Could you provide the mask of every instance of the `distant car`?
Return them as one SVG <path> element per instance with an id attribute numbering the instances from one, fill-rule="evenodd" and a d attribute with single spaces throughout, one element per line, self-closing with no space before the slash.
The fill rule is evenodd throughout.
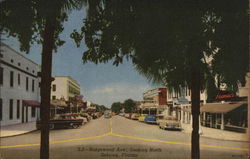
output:
<path id="1" fill-rule="evenodd" d="M 144 122 L 144 120 L 147 114 L 142 114 L 138 117 L 138 121 L 143 122 Z"/>
<path id="2" fill-rule="evenodd" d="M 144 122 L 148 123 L 152 123 L 155 124 L 156 122 L 156 116 L 154 115 L 147 115 L 144 120 Z"/>
<path id="3" fill-rule="evenodd" d="M 112 116 L 110 113 L 106 112 L 104 114 L 104 118 L 111 118 Z"/>
<path id="4" fill-rule="evenodd" d="M 164 116 L 164 119 L 160 120 L 159 123 L 159 128 L 164 129 L 171 129 L 182 130 L 181 126 L 181 122 L 175 117 L 171 116 Z"/>
<path id="5" fill-rule="evenodd" d="M 131 118 L 131 119 L 136 120 L 138 120 L 139 116 L 140 115 L 136 113 L 132 113 Z"/>
<path id="6" fill-rule="evenodd" d="M 81 118 L 77 118 L 75 115 L 65 114 L 60 114 L 62 115 L 55 117 L 57 118 L 51 119 L 49 121 L 49 125 L 50 129 L 67 128 L 77 128 L 81 126 L 82 124 L 83 126 L 83 121 L 85 121 Z M 42 128 L 41 127 L 41 122 L 39 119 L 36 123 L 37 130 L 38 129 Z"/>

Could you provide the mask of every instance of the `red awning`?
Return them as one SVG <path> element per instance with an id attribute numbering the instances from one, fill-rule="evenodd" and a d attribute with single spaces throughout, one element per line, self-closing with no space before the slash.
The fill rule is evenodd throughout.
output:
<path id="1" fill-rule="evenodd" d="M 22 101 L 24 106 L 31 106 L 36 107 L 40 107 L 40 102 L 32 100 L 24 100 Z"/>

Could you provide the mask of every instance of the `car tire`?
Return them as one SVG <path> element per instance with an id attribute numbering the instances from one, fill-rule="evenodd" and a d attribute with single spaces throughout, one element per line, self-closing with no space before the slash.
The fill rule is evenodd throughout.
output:
<path id="1" fill-rule="evenodd" d="M 49 124 L 49 128 L 50 130 L 54 129 L 55 125 L 54 127 L 54 124 Z"/>
<path id="2" fill-rule="evenodd" d="M 73 124 L 72 127 L 73 128 L 75 129 L 79 127 L 79 125 L 75 124 Z"/>

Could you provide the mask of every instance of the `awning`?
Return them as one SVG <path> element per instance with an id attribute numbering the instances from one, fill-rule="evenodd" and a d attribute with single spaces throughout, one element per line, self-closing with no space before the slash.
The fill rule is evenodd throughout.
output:
<path id="1" fill-rule="evenodd" d="M 24 106 L 31 106 L 36 107 L 40 107 L 40 102 L 33 100 L 22 100 Z"/>
<path id="2" fill-rule="evenodd" d="M 67 103 L 66 105 L 65 101 L 59 100 L 51 100 L 50 102 L 51 106 L 56 106 L 67 107 Z"/>
<path id="3" fill-rule="evenodd" d="M 220 113 L 225 114 L 245 104 L 248 104 L 245 102 L 240 102 L 236 103 L 211 103 L 205 104 L 205 105 L 201 107 L 201 112 L 217 113 Z"/>

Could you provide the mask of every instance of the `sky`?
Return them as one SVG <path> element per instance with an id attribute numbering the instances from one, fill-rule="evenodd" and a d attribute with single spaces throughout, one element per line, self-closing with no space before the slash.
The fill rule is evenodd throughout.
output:
<path id="1" fill-rule="evenodd" d="M 83 64 L 82 59 L 83 52 L 88 48 L 82 42 L 81 47 L 77 48 L 75 42 L 68 36 L 72 33 L 74 29 L 79 29 L 83 26 L 82 19 L 86 17 L 86 13 L 84 9 L 77 11 L 72 11 L 69 15 L 68 21 L 64 23 L 64 30 L 60 36 L 66 43 L 58 49 L 57 53 L 53 53 L 53 61 L 52 76 L 70 76 L 76 80 L 81 86 L 81 93 L 84 97 L 84 101 L 90 101 L 97 104 L 104 105 L 110 107 L 113 102 L 122 102 L 127 99 L 130 98 L 134 100 L 142 100 L 142 94 L 148 90 L 158 87 L 156 85 L 152 85 L 146 78 L 140 75 L 133 67 L 131 61 L 124 60 L 124 62 L 117 67 L 110 62 L 105 64 L 97 64 L 89 63 Z M 4 36 L 4 42 L 18 52 L 24 55 L 28 58 L 39 64 L 41 63 L 41 52 L 42 48 L 41 45 L 33 45 L 30 50 L 29 54 L 20 51 L 19 47 L 19 43 L 16 39 L 9 37 Z"/>

